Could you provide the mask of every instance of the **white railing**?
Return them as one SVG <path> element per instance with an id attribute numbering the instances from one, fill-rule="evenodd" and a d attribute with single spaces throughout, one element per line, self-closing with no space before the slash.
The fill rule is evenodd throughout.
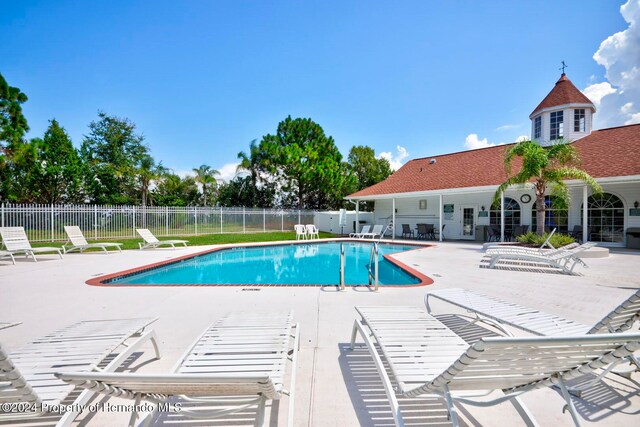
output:
<path id="1" fill-rule="evenodd" d="M 378 242 L 374 242 L 370 254 L 370 258 L 368 268 L 368 272 L 369 286 L 374 285 L 374 290 L 376 293 L 379 289 L 379 251 Z"/>
<path id="2" fill-rule="evenodd" d="M 66 235 L 63 228 L 66 225 L 78 225 L 88 239 L 137 238 L 135 228 L 148 228 L 155 234 L 161 236 L 178 236 L 227 233 L 245 233 L 283 231 L 292 231 L 294 224 L 313 224 L 315 219 L 315 211 L 249 208 L 237 207 L 232 208 L 208 207 L 154 207 L 126 206 L 76 205 L 35 205 L 1 204 L 0 209 L 0 227 L 20 226 L 24 227 L 31 241 L 66 241 Z"/>

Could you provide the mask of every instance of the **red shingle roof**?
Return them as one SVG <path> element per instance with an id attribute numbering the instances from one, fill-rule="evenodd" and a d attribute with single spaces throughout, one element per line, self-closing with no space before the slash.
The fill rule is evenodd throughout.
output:
<path id="1" fill-rule="evenodd" d="M 507 179 L 503 161 L 505 151 L 514 144 L 460 152 L 412 160 L 408 162 L 384 181 L 350 195 L 349 198 L 356 198 L 388 194 L 498 185 Z M 596 178 L 620 176 L 640 175 L 640 124 L 593 131 L 589 136 L 573 142 L 582 160 L 581 168 Z M 521 166 L 520 158 L 515 158 L 513 164 L 512 173 L 517 172 Z"/>
<path id="2" fill-rule="evenodd" d="M 543 109 L 550 108 L 562 105 L 578 103 L 579 104 L 591 104 L 594 112 L 595 110 L 593 104 L 581 91 L 577 89 L 564 73 L 556 83 L 553 89 L 549 93 L 535 109 L 531 114 L 530 117 Z"/>

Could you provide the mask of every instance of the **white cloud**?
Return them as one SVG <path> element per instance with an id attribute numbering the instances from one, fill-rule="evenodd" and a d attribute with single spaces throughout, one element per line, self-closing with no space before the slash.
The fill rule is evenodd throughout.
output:
<path id="1" fill-rule="evenodd" d="M 229 182 L 235 177 L 237 169 L 239 163 L 228 163 L 223 165 L 222 167 L 216 168 L 219 172 L 218 178 L 225 182 Z"/>
<path id="2" fill-rule="evenodd" d="M 383 158 L 388 160 L 390 164 L 392 170 L 396 170 L 400 168 L 403 164 L 403 160 L 407 158 L 409 154 L 405 148 L 398 145 L 396 148 L 396 152 L 395 156 L 392 152 L 381 152 L 376 158 Z"/>
<path id="3" fill-rule="evenodd" d="M 464 143 L 465 148 L 470 150 L 475 149 L 484 148 L 497 145 L 494 143 L 489 143 L 487 138 L 479 139 L 478 134 L 473 133 L 468 135 L 465 139 L 465 145 Z"/>
<path id="4" fill-rule="evenodd" d="M 598 109 L 602 98 L 606 96 L 617 92 L 617 90 L 611 86 L 610 82 L 601 82 L 586 87 L 582 92 L 595 104 Z"/>
<path id="5" fill-rule="evenodd" d="M 488 141 L 488 138 L 479 139 L 478 134 L 473 133 L 468 135 L 465 139 L 464 145 L 466 149 L 471 150 L 489 147 L 507 144 L 504 142 L 492 143 Z M 521 141 L 528 140 L 529 136 L 525 135 L 521 135 L 516 138 L 515 142 L 519 142 Z M 507 143 L 512 143 L 511 141 Z"/>
<path id="6" fill-rule="evenodd" d="M 506 124 L 504 125 L 500 126 L 494 130 L 498 131 L 503 131 L 515 129 L 520 127 L 522 125 L 514 124 Z"/>
<path id="7" fill-rule="evenodd" d="M 607 81 L 588 86 L 584 92 L 595 104 L 598 95 L 603 94 L 599 99 L 599 110 L 594 119 L 594 128 L 600 128 L 640 122 L 640 113 L 637 108 L 632 106 L 622 109 L 631 102 L 640 99 L 640 0 L 628 0 L 620 9 L 621 15 L 628 24 L 628 28 L 610 36 L 602 42 L 593 57 L 597 63 L 605 67 L 605 77 Z"/>

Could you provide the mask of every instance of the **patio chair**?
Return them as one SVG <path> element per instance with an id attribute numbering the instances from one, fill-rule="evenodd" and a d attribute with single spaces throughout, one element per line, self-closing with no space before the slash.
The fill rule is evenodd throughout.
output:
<path id="1" fill-rule="evenodd" d="M 0 230 L 0 235 L 2 238 L 2 244 L 6 251 L 13 255 L 23 254 L 27 257 L 31 256 L 35 263 L 37 260 L 35 255 L 36 253 L 57 252 L 60 258 L 63 258 L 60 248 L 54 247 L 41 247 L 33 248 L 30 243 L 23 227 L 2 227 Z"/>
<path id="2" fill-rule="evenodd" d="M 376 237 L 381 238 L 382 236 L 384 225 L 376 224 L 371 231 L 372 232 L 366 233 L 360 233 L 360 234 L 359 238 L 363 238 L 361 239 L 368 238 L 375 239 Z"/>
<path id="3" fill-rule="evenodd" d="M 408 237 L 409 238 L 414 238 L 414 231 L 411 229 L 410 224 L 402 224 L 402 232 L 401 237 L 404 238 Z"/>
<path id="4" fill-rule="evenodd" d="M 495 268 L 498 263 L 502 262 L 526 264 L 541 264 L 560 271 L 567 274 L 573 274 L 574 269 L 577 264 L 581 264 L 585 269 L 589 267 L 578 255 L 582 252 L 592 247 L 595 244 L 587 243 L 567 250 L 563 249 L 557 250 L 553 250 L 548 253 L 522 250 L 522 248 L 516 249 L 510 248 L 506 246 L 499 248 L 491 248 L 491 250 L 487 250 L 489 257 L 489 268 Z"/>
<path id="5" fill-rule="evenodd" d="M 143 242 L 139 242 L 139 247 L 142 251 L 142 249 L 151 248 L 155 248 L 159 247 L 163 245 L 169 245 L 174 248 L 176 244 L 181 244 L 187 247 L 188 241 L 184 240 L 159 240 L 147 229 L 136 229 L 136 232 L 143 238 Z"/>
<path id="6" fill-rule="evenodd" d="M 84 321 L 74 324 L 36 340 L 9 353 L 0 344 L 0 407 L 4 404 L 21 409 L 15 412 L 0 411 L 0 421 L 34 418 L 49 414 L 47 407 L 52 407 L 53 414 L 58 413 L 54 408 L 63 402 L 78 408 L 89 401 L 94 393 L 87 390 L 72 394 L 75 387 L 56 378 L 54 373 L 68 371 L 90 371 L 98 366 L 102 372 L 116 371 L 135 352 L 140 351 L 140 346 L 149 340 L 153 344 L 156 357 L 161 358 L 154 330 L 145 330 L 157 318 Z M 65 411 L 62 418 L 57 422 L 56 426 L 69 426 L 81 411 Z"/>
<path id="7" fill-rule="evenodd" d="M 417 224 L 417 238 L 420 239 L 429 239 L 433 232 L 433 225 L 429 224 Z"/>
<path id="8" fill-rule="evenodd" d="M 121 252 L 122 243 L 99 242 L 97 243 L 88 243 L 79 226 L 64 226 L 64 229 L 68 237 L 68 240 L 62 247 L 65 254 L 74 250 L 78 250 L 82 253 L 84 250 L 94 248 L 99 248 L 106 252 L 108 252 L 107 248 L 111 247 L 116 249 Z M 70 243 L 70 246 L 67 250 L 67 244 Z"/>
<path id="9" fill-rule="evenodd" d="M 493 226 L 489 226 L 485 228 L 487 233 L 487 241 L 490 242 L 498 242 L 502 239 L 501 238 L 500 230 L 496 229 L 497 228 Z"/>
<path id="10" fill-rule="evenodd" d="M 313 224 L 307 224 L 306 227 L 306 231 L 309 238 L 310 239 L 319 239 L 319 231 L 315 225 Z"/>
<path id="11" fill-rule="evenodd" d="M 294 224 L 294 229 L 296 233 L 296 240 L 305 239 L 308 237 L 307 230 L 306 226 L 302 224 Z"/>
<path id="12" fill-rule="evenodd" d="M 621 361 L 640 348 L 640 333 L 634 333 L 552 337 L 495 337 L 483 338 L 470 345 L 432 316 L 415 307 L 380 306 L 376 307 L 355 307 L 362 319 L 355 319 L 351 340 L 351 349 L 355 346 L 356 337 L 359 332 L 373 359 L 391 406 L 396 427 L 405 425 L 395 394 L 405 397 L 416 397 L 427 394 L 439 395 L 446 401 L 452 425 L 458 426 L 458 417 L 454 402 L 485 407 L 508 401 L 512 403 L 527 425 L 536 425 L 532 415 L 518 397 L 522 394 L 535 389 L 558 386 L 576 426 L 581 424 L 565 382 Z M 459 391 L 484 391 L 501 390 L 504 395 L 491 399 L 474 400 L 474 396 L 459 396 L 453 393 Z M 396 385 L 395 390 L 385 368 L 386 363 Z"/>
<path id="13" fill-rule="evenodd" d="M 200 408 L 183 405 L 179 415 L 201 419 L 199 423 L 206 425 L 204 418 L 212 419 L 242 411 L 257 405 L 258 411 L 256 425 L 263 425 L 266 400 L 279 400 L 285 395 L 289 396 L 288 426 L 293 425 L 294 396 L 297 355 L 299 344 L 299 325 L 293 324 L 292 312 L 274 313 L 239 312 L 230 314 L 212 324 L 195 342 L 179 361 L 170 374 L 89 373 L 84 372 L 56 374 L 60 379 L 102 394 L 134 400 L 136 408 L 143 401 L 156 405 L 158 412 L 165 403 L 174 398 L 196 404 L 201 403 L 207 408 Z M 138 417 L 137 412 L 132 412 L 129 425 L 134 426 Z M 291 362 L 291 371 L 287 374 L 287 361 Z M 285 388 L 285 376 L 289 377 L 289 387 Z M 152 420 L 152 416 L 147 416 L 146 425 Z"/>
<path id="14" fill-rule="evenodd" d="M 15 258 L 14 258 L 12 253 L 8 251 L 0 250 L 0 259 L 5 257 L 9 257 L 14 265 L 15 265 Z"/>
<path id="15" fill-rule="evenodd" d="M 352 238 L 362 238 L 360 237 L 364 234 L 368 234 L 370 232 L 371 226 L 369 225 L 363 225 L 363 226 L 360 232 L 350 233 L 349 237 Z"/>

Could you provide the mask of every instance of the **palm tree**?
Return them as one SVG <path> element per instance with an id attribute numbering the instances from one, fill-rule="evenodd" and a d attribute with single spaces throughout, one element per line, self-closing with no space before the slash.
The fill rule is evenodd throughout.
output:
<path id="1" fill-rule="evenodd" d="M 260 171 L 260 150 L 258 145 L 256 144 L 257 140 L 253 139 L 250 144 L 249 154 L 242 152 L 238 153 L 237 157 L 240 161 L 237 167 L 236 172 L 241 172 L 245 171 L 251 173 L 251 184 L 256 187 Z"/>
<path id="2" fill-rule="evenodd" d="M 511 175 L 512 160 L 517 157 L 522 158 L 522 167 L 518 173 L 512 176 L 499 186 L 494 196 L 494 203 L 500 203 L 501 194 L 510 186 L 514 185 L 532 183 L 536 197 L 536 217 L 537 233 L 540 235 L 544 234 L 545 213 L 546 209 L 545 202 L 545 194 L 549 188 L 558 201 L 559 200 L 568 206 L 569 192 L 564 180 L 571 179 L 580 180 L 590 186 L 595 194 L 602 192 L 600 185 L 586 172 L 577 167 L 580 163 L 579 156 L 572 144 L 559 141 L 552 145 L 544 147 L 533 141 L 526 140 L 517 143 L 506 151 L 504 162 L 507 175 Z"/>
<path id="3" fill-rule="evenodd" d="M 140 187 L 141 195 L 141 206 L 147 206 L 147 198 L 149 194 L 151 183 L 164 175 L 168 170 L 160 163 L 156 165 L 154 160 L 150 155 L 145 155 L 140 161 L 139 167 L 136 170 Z"/>
<path id="4" fill-rule="evenodd" d="M 202 186 L 203 200 L 203 205 L 207 207 L 207 201 L 208 187 L 211 188 L 211 187 L 215 188 L 217 185 L 217 179 L 214 177 L 220 173 L 216 170 L 207 165 L 204 164 L 199 167 L 192 170 L 196 174 L 195 179 Z"/>

